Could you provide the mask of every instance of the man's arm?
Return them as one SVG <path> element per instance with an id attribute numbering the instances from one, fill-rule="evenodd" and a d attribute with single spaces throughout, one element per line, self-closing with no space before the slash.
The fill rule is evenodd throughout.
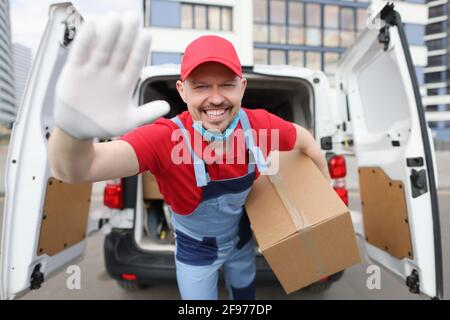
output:
<path id="1" fill-rule="evenodd" d="M 66 62 L 57 81 L 55 93 L 53 118 L 56 126 L 51 135 L 48 147 L 48 155 L 53 176 L 66 182 L 75 183 L 88 181 L 92 182 L 133 175 L 139 172 L 139 162 L 132 146 L 125 141 L 120 140 L 104 143 L 93 143 L 93 137 L 113 137 L 120 136 L 146 123 L 150 123 L 167 113 L 171 109 L 165 101 L 154 101 L 137 108 L 132 98 L 135 87 L 150 47 L 150 35 L 148 31 L 140 28 L 139 14 L 125 14 L 123 17 L 112 15 L 96 20 L 84 22 L 73 43 Z"/>
<path id="2" fill-rule="evenodd" d="M 122 140 L 100 143 L 93 143 L 93 140 L 82 141 L 74 138 L 57 127 L 53 131 L 50 137 L 48 147 L 48 155 L 53 177 L 68 183 L 93 182 L 135 175 L 139 172 L 139 163 L 133 148 L 126 142 Z"/>
<path id="3" fill-rule="evenodd" d="M 331 179 L 329 173 L 328 166 L 326 160 L 321 151 L 314 138 L 309 131 L 302 127 L 294 123 L 296 130 L 296 141 L 294 149 L 298 149 L 303 153 L 310 157 L 323 174 L 329 182 Z"/>

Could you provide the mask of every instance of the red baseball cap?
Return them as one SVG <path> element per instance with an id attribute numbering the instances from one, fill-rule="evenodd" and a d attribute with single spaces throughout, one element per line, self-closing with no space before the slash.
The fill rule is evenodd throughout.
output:
<path id="1" fill-rule="evenodd" d="M 181 81 L 184 81 L 195 68 L 201 64 L 207 62 L 217 62 L 222 64 L 231 69 L 234 73 L 240 77 L 242 77 L 242 69 L 241 64 L 233 44 L 229 41 L 221 37 L 212 35 L 206 35 L 198 38 L 190 43 L 187 47 L 184 54 L 181 65 Z"/>

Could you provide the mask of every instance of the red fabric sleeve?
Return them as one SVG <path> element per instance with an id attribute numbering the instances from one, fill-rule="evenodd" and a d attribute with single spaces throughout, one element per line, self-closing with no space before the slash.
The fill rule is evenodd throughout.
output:
<path id="1" fill-rule="evenodd" d="M 139 127 L 122 136 L 117 139 L 125 141 L 131 145 L 135 152 L 139 163 L 139 173 L 149 170 L 152 174 L 156 175 L 161 174 L 168 168 L 171 163 L 170 157 L 171 155 L 172 145 L 171 136 L 172 130 L 166 119 L 160 119 L 153 123 Z"/>

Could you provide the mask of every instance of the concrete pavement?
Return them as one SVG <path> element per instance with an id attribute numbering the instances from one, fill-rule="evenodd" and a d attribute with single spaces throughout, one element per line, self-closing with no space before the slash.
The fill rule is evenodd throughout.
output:
<path id="1" fill-rule="evenodd" d="M 77 263 L 81 272 L 81 289 L 68 289 L 67 284 L 70 274 L 64 270 L 53 278 L 47 279 L 40 290 L 30 292 L 22 299 L 140 299 L 180 299 L 175 280 L 162 283 L 156 283 L 147 289 L 134 292 L 125 291 L 118 286 L 115 281 L 108 276 L 105 269 L 103 251 L 103 242 L 104 234 L 96 233 L 87 239 L 87 249 L 83 260 Z M 420 299 L 420 296 L 409 293 L 405 283 L 382 268 L 381 273 L 380 289 L 369 289 L 366 284 L 369 274 L 367 267 L 371 264 L 366 261 L 362 262 L 346 270 L 343 277 L 328 290 L 321 293 L 316 293 L 305 291 L 298 291 L 288 295 L 285 294 L 278 282 L 264 283 L 257 283 L 257 299 L 288 299 L 292 300 L 305 299 Z M 450 229 L 450 216 L 446 214 L 450 209 L 450 191 L 441 191 L 439 197 L 441 216 L 444 275 L 444 299 L 450 299 L 450 278 L 446 276 L 450 273 L 450 233 L 445 231 Z M 360 200 L 357 194 L 352 192 L 350 196 L 350 207 L 355 210 L 360 209 Z M 219 291 L 219 299 L 227 299 L 227 293 L 223 285 Z M 0 228 L 2 223 L 3 199 L 0 199 Z"/>

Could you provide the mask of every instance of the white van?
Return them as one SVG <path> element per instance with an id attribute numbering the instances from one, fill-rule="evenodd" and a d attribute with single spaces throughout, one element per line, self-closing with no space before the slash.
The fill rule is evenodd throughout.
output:
<path id="1" fill-rule="evenodd" d="M 336 192 L 347 202 L 345 154 L 352 151 L 356 155 L 360 181 L 362 212 L 351 212 L 355 230 L 362 241 L 366 258 L 399 276 L 411 292 L 434 298 L 443 298 L 443 279 L 440 228 L 436 189 L 437 182 L 431 133 L 427 125 L 405 35 L 397 12 L 389 4 L 379 13 L 382 28 L 366 30 L 340 61 L 336 78 L 337 104 L 332 100 L 329 82 L 323 72 L 289 66 L 253 66 L 244 68 L 244 76 L 249 79 L 243 105 L 249 108 L 266 108 L 271 112 L 311 130 L 327 157 Z M 70 45 L 82 21 L 81 14 L 69 3 L 51 5 L 48 23 L 37 54 L 23 102 L 13 129 L 6 165 L 6 192 L 2 238 L 0 287 L 3 300 L 22 296 L 32 289 L 38 289 L 44 281 L 84 254 L 86 236 L 102 226 L 111 229 L 104 242 L 106 270 L 124 287 L 134 289 L 150 284 L 156 279 L 175 279 L 174 248 L 170 235 L 170 219 L 163 200 L 149 200 L 144 197 L 143 174 L 110 182 L 105 186 L 105 202 L 113 216 L 93 223 L 88 221 L 92 183 L 71 185 L 52 178 L 47 155 L 47 142 L 54 125 L 52 117 L 55 82 L 65 61 Z M 175 89 L 175 82 L 179 77 L 179 66 L 167 65 L 145 68 L 135 91 L 136 106 L 159 98 L 168 101 L 172 107 L 170 117 L 186 109 Z M 258 251 L 257 278 L 274 277 L 265 260 Z M 311 288 L 325 288 L 343 272 L 328 277 Z"/>

